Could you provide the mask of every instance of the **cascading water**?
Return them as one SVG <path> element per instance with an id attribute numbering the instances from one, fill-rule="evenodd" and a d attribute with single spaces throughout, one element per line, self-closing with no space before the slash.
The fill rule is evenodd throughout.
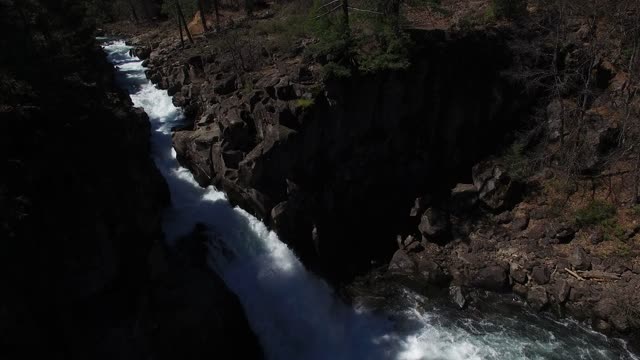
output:
<path id="1" fill-rule="evenodd" d="M 135 106 L 142 107 L 149 116 L 152 129 L 152 152 L 155 163 L 167 181 L 171 193 L 172 207 L 165 216 L 164 230 L 169 243 L 193 231 L 195 224 L 204 224 L 208 230 L 211 267 L 220 274 L 230 289 L 239 297 L 251 326 L 259 339 L 268 359 L 396 359 L 401 360 L 434 359 L 575 359 L 638 359 L 626 349 L 624 342 L 610 339 L 570 322 L 560 323 L 531 314 L 514 317 L 504 314 L 490 314 L 481 318 L 463 312 L 417 306 L 425 299 L 407 290 L 402 296 L 406 304 L 388 316 L 376 315 L 361 309 L 354 309 L 341 302 L 326 283 L 307 271 L 292 251 L 258 220 L 246 212 L 229 204 L 224 194 L 213 187 L 200 188 L 188 170 L 179 165 L 171 142 L 171 128 L 183 122 L 181 110 L 175 107 L 166 91 L 158 89 L 146 79 L 141 61 L 129 55 L 130 47 L 121 41 L 105 42 L 107 57 L 116 67 L 119 84 L 128 91 Z"/>

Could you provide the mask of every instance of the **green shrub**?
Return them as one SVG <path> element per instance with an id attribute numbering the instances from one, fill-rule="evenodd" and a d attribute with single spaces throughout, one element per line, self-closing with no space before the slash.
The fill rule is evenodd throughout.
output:
<path id="1" fill-rule="evenodd" d="M 629 257 L 632 253 L 630 246 L 626 244 L 622 243 L 620 243 L 617 248 L 616 251 L 616 255 L 620 256 L 621 257 Z"/>
<path id="2" fill-rule="evenodd" d="M 616 215 L 616 208 L 612 204 L 601 201 L 592 201 L 585 207 L 576 211 L 575 216 L 576 222 L 579 226 L 608 225 L 610 220 Z"/>
<path id="3" fill-rule="evenodd" d="M 514 19 L 518 18 L 522 16 L 526 13 L 526 7 L 527 3 L 526 0 L 492 0 L 490 5 L 490 9 L 495 17 L 498 18 Z"/>
<path id="4" fill-rule="evenodd" d="M 351 71 L 349 68 L 334 62 L 329 62 L 323 66 L 322 71 L 322 79 L 325 81 L 331 79 L 342 79 L 347 78 L 351 76 Z"/>
<path id="5" fill-rule="evenodd" d="M 313 99 L 300 98 L 295 101 L 296 106 L 300 108 L 305 109 L 311 107 L 315 103 Z"/>
<path id="6" fill-rule="evenodd" d="M 397 19 L 354 13 L 351 17 L 350 30 L 346 29 L 341 16 L 334 17 L 326 16 L 314 20 L 313 29 L 317 42 L 306 48 L 306 54 L 325 64 L 324 73 L 329 77 L 345 77 L 350 75 L 352 71 L 374 72 L 388 70 L 406 69 L 410 64 L 409 58 L 410 40 L 406 33 L 399 29 Z"/>
<path id="7" fill-rule="evenodd" d="M 522 179 L 526 178 L 532 174 L 532 168 L 529 160 L 524 153 L 524 145 L 519 143 L 515 143 L 507 149 L 503 156 L 504 165 L 511 176 L 516 179 Z"/>
<path id="8" fill-rule="evenodd" d="M 359 48 L 365 48 L 367 43 L 371 43 L 373 41 L 376 45 L 373 50 L 366 53 L 360 53 L 357 57 L 360 69 L 364 72 L 375 72 L 383 70 L 397 70 L 406 69 L 410 64 L 410 56 L 409 51 L 411 44 L 410 38 L 404 33 L 400 31 L 394 31 L 391 25 L 384 23 L 379 23 L 376 27 L 374 39 L 366 38 L 360 39 L 360 44 Z"/>
<path id="9" fill-rule="evenodd" d="M 622 240 L 624 239 L 625 231 L 623 227 L 614 219 L 607 219 L 602 222 L 600 226 L 603 232 L 604 238 L 606 240 L 613 240 L 617 239 Z"/>

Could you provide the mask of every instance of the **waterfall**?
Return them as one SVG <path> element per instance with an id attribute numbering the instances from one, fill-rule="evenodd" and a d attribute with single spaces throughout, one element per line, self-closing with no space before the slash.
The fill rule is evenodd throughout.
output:
<path id="1" fill-rule="evenodd" d="M 189 171 L 178 164 L 171 140 L 171 128 L 185 121 L 181 110 L 173 105 L 167 91 L 158 89 L 146 79 L 141 61 L 129 55 L 130 47 L 120 40 L 102 44 L 110 62 L 117 66 L 119 84 L 128 91 L 135 106 L 143 108 L 151 120 L 152 158 L 169 185 L 172 206 L 165 215 L 164 230 L 169 244 L 192 232 L 196 224 L 205 224 L 209 239 L 210 265 L 238 297 L 268 359 L 300 360 L 305 359 L 390 359 L 407 360 L 430 359 L 486 359 L 573 358 L 596 359 L 621 358 L 638 359 L 624 349 L 624 343 L 615 342 L 571 322 L 538 321 L 536 315 L 531 315 L 532 323 L 509 317 L 471 319 L 458 312 L 452 313 L 434 308 L 424 311 L 415 306 L 425 298 L 407 290 L 403 296 L 409 305 L 391 318 L 346 305 L 334 295 L 333 290 L 323 280 L 308 272 L 292 251 L 256 218 L 239 208 L 230 205 L 225 195 L 212 186 L 205 188 L 199 186 Z M 561 338 L 553 334 L 565 328 L 566 335 Z"/>

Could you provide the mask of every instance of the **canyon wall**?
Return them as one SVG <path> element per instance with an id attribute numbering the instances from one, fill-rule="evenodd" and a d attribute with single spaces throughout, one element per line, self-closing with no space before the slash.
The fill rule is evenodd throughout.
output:
<path id="1" fill-rule="evenodd" d="M 3 287 L 0 303 L 0 352 L 3 358 L 99 359 L 196 358 L 231 353 L 247 358 L 261 358 L 261 351 L 236 298 L 216 275 L 180 255 L 180 250 L 166 248 L 163 243 L 162 216 L 170 201 L 168 189 L 150 156 L 150 128 L 146 113 L 133 107 L 127 94 L 117 88 L 113 76 L 115 70 L 93 38 L 92 32 L 76 23 L 73 10 L 48 4 L 21 10 L 29 16 L 21 19 L 15 8 L 3 4 L 0 28 L 5 35 L 0 42 L 3 52 L 0 59 L 0 159 L 4 168 L 0 183 L 0 277 Z M 49 27 L 44 31 L 36 24 L 27 24 L 31 10 L 50 20 Z M 234 346 L 235 340 L 245 343 L 240 350 Z"/>
<path id="2" fill-rule="evenodd" d="M 168 59 L 166 49 L 152 53 L 148 75 L 161 86 L 169 89 L 178 105 L 184 106 L 193 118 L 193 125 L 174 134 L 174 144 L 179 157 L 194 173 L 202 185 L 213 184 L 223 189 L 232 201 L 255 214 L 271 225 L 308 265 L 334 279 L 351 276 L 370 267 L 371 261 L 388 261 L 395 248 L 395 236 L 408 230 L 409 225 L 405 220 L 416 196 L 433 197 L 436 202 L 456 183 L 470 179 L 472 165 L 484 156 L 499 148 L 505 136 L 518 122 L 529 101 L 500 73 L 510 65 L 510 55 L 505 43 L 505 34 L 497 32 L 459 34 L 437 31 L 425 32 L 413 32 L 412 66 L 407 70 L 355 75 L 349 78 L 328 80 L 319 91 L 314 67 L 297 58 L 285 59 L 276 66 L 257 73 L 236 74 L 224 54 L 194 55 L 195 49 L 185 51 L 183 62 Z M 251 82 L 251 90 L 242 84 Z"/>

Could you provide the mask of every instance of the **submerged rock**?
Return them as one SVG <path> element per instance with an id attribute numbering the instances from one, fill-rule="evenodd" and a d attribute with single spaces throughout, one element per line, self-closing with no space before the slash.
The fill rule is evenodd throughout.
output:
<path id="1" fill-rule="evenodd" d="M 465 296 L 461 287 L 457 286 L 453 286 L 449 288 L 449 295 L 452 301 L 456 304 L 459 309 L 463 309 L 465 308 L 467 304 L 467 300 Z"/>

